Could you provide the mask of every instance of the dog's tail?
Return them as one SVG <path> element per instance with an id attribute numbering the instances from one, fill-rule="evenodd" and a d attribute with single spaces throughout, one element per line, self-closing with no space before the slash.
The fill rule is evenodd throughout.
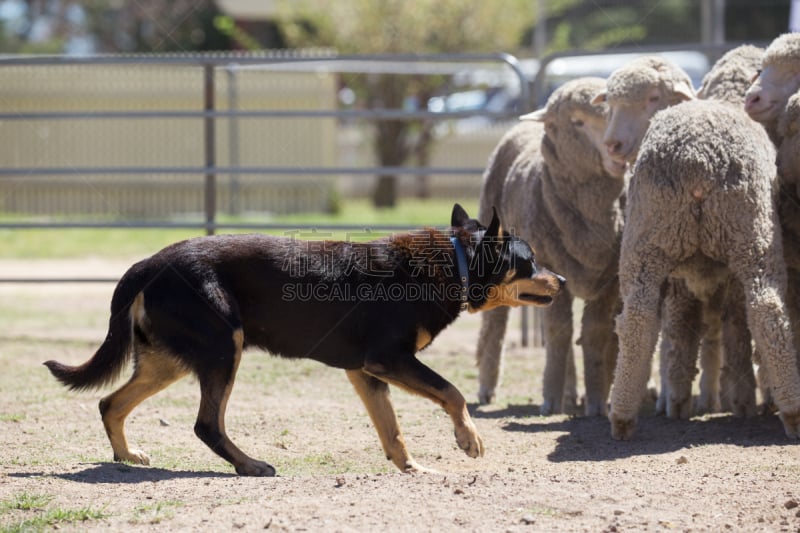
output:
<path id="1" fill-rule="evenodd" d="M 57 379 L 72 390 L 83 390 L 97 388 L 111 383 L 118 378 L 131 355 L 132 324 L 131 307 L 136 296 L 142 288 L 127 272 L 117 286 L 111 301 L 111 314 L 108 331 L 105 339 L 94 355 L 85 363 L 75 366 L 66 365 L 53 360 L 43 363 Z"/>

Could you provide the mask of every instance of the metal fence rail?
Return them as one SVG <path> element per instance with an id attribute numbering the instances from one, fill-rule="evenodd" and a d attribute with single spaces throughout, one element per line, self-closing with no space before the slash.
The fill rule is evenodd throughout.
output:
<path id="1" fill-rule="evenodd" d="M 18 229 L 35 228 L 115 227 L 187 227 L 204 229 L 209 234 L 222 229 L 236 229 L 244 226 L 218 222 L 217 175 L 290 176 L 328 176 L 339 175 L 364 176 L 397 175 L 421 176 L 434 174 L 451 175 L 479 175 L 484 168 L 470 167 L 415 167 L 272 165 L 249 166 L 237 164 L 223 165 L 217 161 L 218 142 L 215 134 L 218 119 L 239 120 L 265 118 L 296 119 L 324 119 L 373 121 L 422 119 L 439 121 L 479 116 L 495 119 L 511 118 L 527 110 L 525 103 L 530 101 L 528 84 L 516 58 L 507 54 L 466 54 L 345 56 L 323 53 L 315 55 L 282 53 L 274 55 L 258 54 L 219 54 L 197 55 L 66 57 L 62 56 L 26 56 L 0 57 L 0 68 L 23 67 L 37 69 L 76 66 L 102 69 L 112 67 L 157 67 L 184 68 L 202 71 L 202 100 L 200 109 L 110 110 L 63 111 L 22 109 L 0 110 L 0 121 L 82 121 L 103 120 L 124 121 L 153 119 L 202 120 L 202 165 L 121 165 L 5 166 L 0 169 L 0 179 L 38 176 L 165 175 L 202 175 L 204 222 L 199 224 L 162 222 L 76 223 L 72 222 L 24 223 L 0 223 L 0 228 Z M 277 75 L 300 72 L 386 72 L 423 75 L 453 73 L 478 63 L 489 63 L 506 67 L 519 81 L 521 109 L 513 112 L 468 111 L 442 112 L 396 109 L 216 109 L 217 84 L 220 71 L 233 77 L 241 68 L 265 70 Z M 266 223 L 246 224 L 247 228 L 274 229 L 278 225 Z M 235 103 L 235 95 L 229 95 L 229 100 Z M 325 226 L 335 230 L 339 226 Z"/>

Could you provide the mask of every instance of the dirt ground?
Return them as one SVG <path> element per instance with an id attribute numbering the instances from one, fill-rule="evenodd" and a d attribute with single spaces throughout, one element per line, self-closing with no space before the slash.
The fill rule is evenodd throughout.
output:
<path id="1" fill-rule="evenodd" d="M 70 531 L 231 531 L 235 530 L 334 531 L 800 531 L 800 444 L 785 437 L 776 416 L 739 420 L 723 414 L 675 422 L 645 412 L 632 442 L 612 441 L 607 419 L 566 416 L 539 417 L 543 350 L 520 347 L 518 327 L 509 332 L 503 379 L 496 405 L 470 408 L 488 451 L 483 458 L 469 459 L 456 447 L 449 419 L 434 403 L 394 390 L 393 398 L 409 448 L 419 463 L 440 473 L 413 475 L 397 473 L 382 455 L 378 438 L 343 372 L 310 361 L 290 362 L 259 352 L 247 352 L 228 408 L 227 429 L 233 440 L 250 455 L 271 462 L 279 472 L 276 478 L 240 478 L 192 434 L 199 395 L 196 381 L 186 379 L 144 403 L 128 418 L 128 440 L 151 455 L 150 467 L 114 464 L 96 405 L 107 390 L 75 394 L 58 385 L 41 363 L 52 358 L 73 364 L 87 360 L 104 336 L 112 284 L 0 285 L 0 531 L 60 529 Z M 471 403 L 478 397 L 474 352 L 480 316 L 461 316 L 420 358 L 458 386 Z M 0 261 L 0 276 L 52 274 L 120 275 L 128 263 L 95 260 L 36 263 Z"/>

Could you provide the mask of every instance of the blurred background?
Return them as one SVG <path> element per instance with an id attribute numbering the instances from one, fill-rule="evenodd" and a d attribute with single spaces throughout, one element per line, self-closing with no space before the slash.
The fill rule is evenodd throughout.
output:
<path id="1" fill-rule="evenodd" d="M 605 76 L 633 56 L 646 53 L 666 53 L 688 71 L 697 85 L 714 60 L 741 42 L 765 45 L 782 32 L 799 29 L 800 2 L 789 0 L 379 0 L 89 0 L 0 0 L 0 231 L 9 245 L 0 256 L 29 257 L 94 253 L 106 246 L 135 254 L 186 235 L 225 230 L 391 229 L 426 224 L 446 226 L 454 199 L 475 212 L 482 170 L 495 144 L 520 114 L 540 106 L 560 83 L 585 74 Z M 154 237 L 130 230 L 169 228 Z"/>

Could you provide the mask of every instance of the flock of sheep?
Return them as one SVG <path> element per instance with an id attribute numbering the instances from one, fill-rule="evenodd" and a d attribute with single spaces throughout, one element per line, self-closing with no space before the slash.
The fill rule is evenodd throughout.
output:
<path id="1" fill-rule="evenodd" d="M 482 187 L 479 218 L 488 219 L 495 205 L 504 223 L 535 248 L 538 262 L 568 278 L 566 290 L 543 314 L 546 357 L 541 414 L 558 413 L 577 404 L 575 366 L 572 347 L 573 298 L 584 300 L 579 340 L 584 357 L 586 415 L 608 415 L 614 439 L 631 438 L 650 378 L 652 357 L 660 336 L 660 382 L 657 410 L 673 418 L 687 418 L 696 412 L 728 411 L 739 417 L 755 415 L 757 382 L 765 409 L 777 409 L 787 436 L 800 437 L 800 154 L 800 33 L 779 35 L 765 50 L 745 44 L 728 52 L 713 67 L 696 93 L 689 76 L 673 63 L 656 56 L 641 57 L 613 72 L 607 80 L 581 77 L 555 90 L 543 109 L 527 115 L 503 137 L 490 158 Z M 509 310 L 501 308 L 484 313 L 477 350 L 480 403 L 492 402 L 499 380 L 501 356 Z M 698 371 L 698 358 L 701 372 L 699 401 L 692 406 L 692 383 Z"/>

